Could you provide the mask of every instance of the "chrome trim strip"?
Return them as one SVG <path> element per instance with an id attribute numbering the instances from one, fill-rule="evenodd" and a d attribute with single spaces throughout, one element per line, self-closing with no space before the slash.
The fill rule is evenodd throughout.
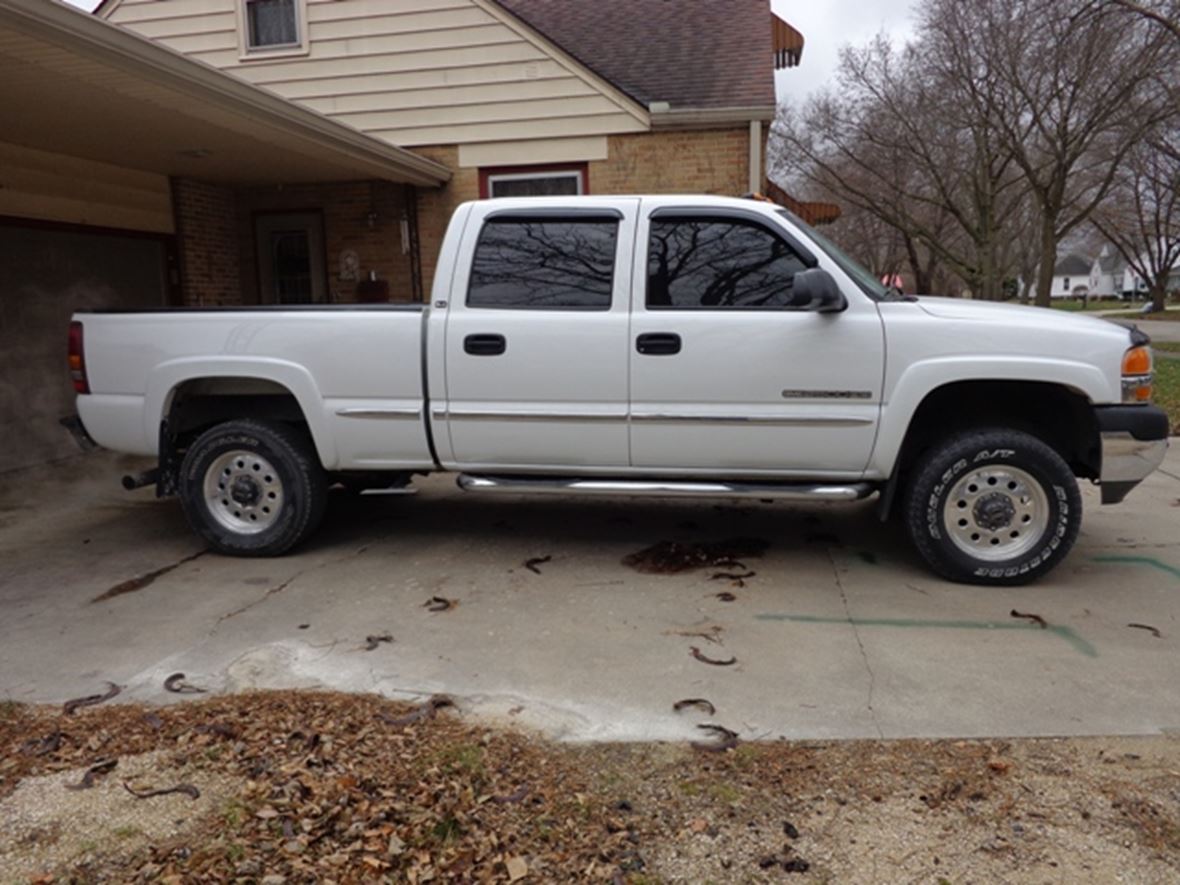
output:
<path id="1" fill-rule="evenodd" d="M 385 409 L 357 407 L 353 408 L 338 408 L 335 413 L 339 417 L 384 420 L 419 420 L 422 416 L 422 410 L 418 408 L 395 408 Z"/>
<path id="2" fill-rule="evenodd" d="M 453 410 L 437 409 L 432 412 L 434 420 L 550 422 L 564 422 L 583 423 L 632 421 L 642 423 L 685 424 L 711 424 L 753 426 L 845 427 L 872 425 L 874 418 L 857 416 L 796 416 L 788 417 L 665 413 L 649 412 L 626 413 L 580 412 L 525 412 L 502 410 Z"/>
<path id="3" fill-rule="evenodd" d="M 495 410 L 452 410 L 448 411 L 435 411 L 436 419 L 452 419 L 476 421 L 566 422 L 625 422 L 628 416 L 625 412 L 612 413 L 590 412 L 526 412 Z"/>
<path id="4" fill-rule="evenodd" d="M 822 501 L 849 502 L 868 498 L 875 490 L 870 483 L 830 484 L 781 484 L 761 483 L 600 479 L 577 478 L 537 478 L 461 475 L 457 479 L 457 486 L 464 491 L 497 494 L 569 494 L 649 497 L 705 497 L 771 499 L 794 501 Z"/>
<path id="5" fill-rule="evenodd" d="M 632 421 L 646 423 L 732 424 L 747 426 L 787 426 L 838 427 L 871 425 L 875 420 L 869 417 L 851 416 L 795 416 L 789 417 L 654 413 L 631 413 Z"/>

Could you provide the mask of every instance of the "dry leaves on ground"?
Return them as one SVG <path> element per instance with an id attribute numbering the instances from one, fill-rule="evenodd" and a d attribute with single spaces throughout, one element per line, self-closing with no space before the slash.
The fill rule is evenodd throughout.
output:
<path id="1" fill-rule="evenodd" d="M 677 744 L 564 745 L 472 723 L 448 709 L 396 704 L 377 697 L 304 692 L 273 692 L 201 699 L 157 709 L 102 705 L 64 719 L 56 708 L 0 707 L 0 801 L 23 779 L 58 771 L 73 778 L 100 759 L 120 758 L 118 773 L 149 758 L 160 760 L 136 782 L 162 788 L 199 776 L 218 789 L 218 804 L 173 835 L 141 844 L 106 843 L 52 872 L 83 881 L 205 880 L 336 881 L 782 881 L 936 880 L 1033 878 L 1072 881 L 1117 877 L 1149 882 L 1180 878 L 1180 742 L 1166 738 L 1108 740 L 767 742 L 706 753 Z M 117 781 L 109 784 L 124 801 L 150 811 L 154 802 L 191 803 L 186 794 L 136 800 Z"/>

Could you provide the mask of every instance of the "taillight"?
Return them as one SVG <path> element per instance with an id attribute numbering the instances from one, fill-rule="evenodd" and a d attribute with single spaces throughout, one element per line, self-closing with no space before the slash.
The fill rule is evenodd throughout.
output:
<path id="1" fill-rule="evenodd" d="M 86 372 L 83 342 L 83 326 L 81 322 L 73 321 L 69 325 L 68 344 L 68 364 L 71 378 L 75 392 L 81 394 L 90 394 Z"/>

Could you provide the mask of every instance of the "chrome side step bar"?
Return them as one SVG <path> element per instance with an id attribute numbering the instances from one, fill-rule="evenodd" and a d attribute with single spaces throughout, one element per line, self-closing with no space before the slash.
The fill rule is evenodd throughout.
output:
<path id="1" fill-rule="evenodd" d="M 495 494 L 595 495 L 601 496 L 737 498 L 768 499 L 807 502 L 825 501 L 850 502 L 868 498 L 875 490 L 870 483 L 828 484 L 807 484 L 608 479 L 511 477 L 459 474 L 457 484 L 462 491 Z"/>

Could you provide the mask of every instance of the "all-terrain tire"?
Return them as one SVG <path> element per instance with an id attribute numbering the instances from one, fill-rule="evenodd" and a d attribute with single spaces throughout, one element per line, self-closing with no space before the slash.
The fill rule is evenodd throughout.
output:
<path id="1" fill-rule="evenodd" d="M 1081 499 L 1075 476 L 1059 454 L 1039 439 L 1022 431 L 994 428 L 956 434 L 935 445 L 914 470 L 904 497 L 904 521 L 914 545 L 933 570 L 943 577 L 959 582 L 997 586 L 1025 584 L 1040 578 L 1061 562 L 1076 541 L 1082 518 Z"/>
<path id="2" fill-rule="evenodd" d="M 207 430 L 189 447 L 180 470 L 179 495 L 189 525 L 217 552 L 229 555 L 259 557 L 281 555 L 306 539 L 321 523 L 327 500 L 327 478 L 310 439 L 302 429 L 281 423 L 244 419 L 224 423 Z"/>

